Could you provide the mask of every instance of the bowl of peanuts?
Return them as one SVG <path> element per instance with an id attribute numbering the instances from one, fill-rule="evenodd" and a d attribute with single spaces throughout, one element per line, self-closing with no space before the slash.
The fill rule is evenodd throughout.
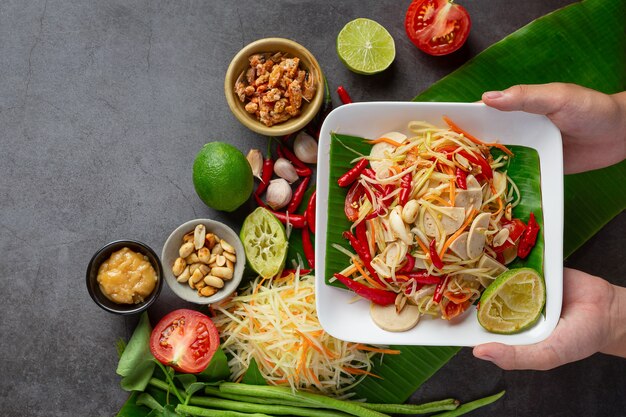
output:
<path id="1" fill-rule="evenodd" d="M 324 81 L 321 69 L 315 57 L 303 46 L 291 40 L 282 38 L 266 38 L 252 42 L 239 51 L 229 65 L 225 78 L 225 93 L 228 104 L 235 117 L 249 129 L 266 136 L 284 136 L 303 129 L 320 110 L 324 97 Z"/>
<path id="2" fill-rule="evenodd" d="M 195 219 L 182 224 L 170 234 L 163 247 L 161 259 L 165 281 L 173 292 L 182 299 L 198 304 L 210 304 L 218 302 L 231 295 L 237 288 L 241 281 L 245 265 L 245 255 L 243 246 L 237 234 L 225 224 L 209 219 Z"/>

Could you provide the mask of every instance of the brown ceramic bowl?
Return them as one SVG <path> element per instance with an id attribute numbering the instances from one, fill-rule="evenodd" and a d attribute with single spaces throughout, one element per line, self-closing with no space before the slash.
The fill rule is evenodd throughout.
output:
<path id="1" fill-rule="evenodd" d="M 282 136 L 293 133 L 302 129 L 310 122 L 320 109 L 324 96 L 323 74 L 320 67 L 314 56 L 303 46 L 291 40 L 282 38 L 266 38 L 252 42 L 239 51 L 230 64 L 225 77 L 225 94 L 229 107 L 237 119 L 248 128 L 260 134 L 267 136 Z M 269 52 L 284 52 L 300 59 L 300 66 L 311 73 L 316 79 L 316 93 L 310 102 L 303 101 L 301 114 L 284 122 L 269 127 L 257 120 L 255 116 L 245 111 L 245 104 L 240 101 L 234 90 L 235 83 L 238 78 L 249 66 L 248 58 L 255 53 L 266 53 Z"/>

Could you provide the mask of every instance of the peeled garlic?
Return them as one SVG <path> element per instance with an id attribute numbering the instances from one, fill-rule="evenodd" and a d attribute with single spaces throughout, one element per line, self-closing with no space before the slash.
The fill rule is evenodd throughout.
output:
<path id="1" fill-rule="evenodd" d="M 292 191 L 291 187 L 285 179 L 281 178 L 270 181 L 270 182 L 266 191 L 266 199 L 267 203 L 272 209 L 276 210 L 280 209 L 284 207 L 290 202 L 292 195 Z"/>
<path id="2" fill-rule="evenodd" d="M 302 130 L 296 137 L 294 143 L 294 152 L 299 159 L 305 163 L 316 164 L 317 161 L 318 145 L 314 138 Z"/>
<path id="3" fill-rule="evenodd" d="M 261 151 L 257 149 L 251 149 L 248 153 L 246 157 L 252 169 L 253 175 L 261 180 L 262 179 L 263 157 Z"/>
<path id="4" fill-rule="evenodd" d="M 274 172 L 280 177 L 286 180 L 287 182 L 292 183 L 298 180 L 298 175 L 296 171 L 291 162 L 284 158 L 278 158 L 274 165 Z"/>

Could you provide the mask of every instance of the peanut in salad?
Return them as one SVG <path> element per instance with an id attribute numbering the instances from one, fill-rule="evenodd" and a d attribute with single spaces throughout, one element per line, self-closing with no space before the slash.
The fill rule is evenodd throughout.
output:
<path id="1" fill-rule="evenodd" d="M 296 57 L 290 57 L 286 54 L 281 52 L 271 53 L 254 54 L 249 57 L 249 68 L 241 74 L 235 83 L 234 90 L 247 112 L 256 116 L 257 120 L 269 127 L 298 116 L 302 111 L 303 100 L 310 101 L 315 95 L 317 82 L 313 73 L 300 68 L 300 59 Z"/>

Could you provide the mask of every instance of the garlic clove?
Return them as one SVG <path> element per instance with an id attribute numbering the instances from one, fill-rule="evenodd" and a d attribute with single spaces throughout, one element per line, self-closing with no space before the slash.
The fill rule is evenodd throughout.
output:
<path id="1" fill-rule="evenodd" d="M 266 191 L 266 202 L 272 209 L 276 210 L 280 209 L 284 207 L 290 202 L 292 195 L 292 191 L 291 187 L 287 181 L 282 178 L 271 180 Z"/>
<path id="2" fill-rule="evenodd" d="M 302 161 L 306 163 L 312 164 L 316 164 L 317 162 L 318 145 L 316 140 L 311 136 L 302 130 L 296 137 L 294 141 L 294 152 L 297 157 Z"/>
<path id="3" fill-rule="evenodd" d="M 290 161 L 284 158 L 279 158 L 275 161 L 274 168 L 274 172 L 280 177 L 284 179 L 289 183 L 293 183 L 298 180 L 299 176 Z"/>
<path id="4" fill-rule="evenodd" d="M 246 157 L 252 169 L 253 175 L 261 180 L 262 179 L 263 157 L 261 151 L 257 149 L 251 149 L 248 153 Z"/>

